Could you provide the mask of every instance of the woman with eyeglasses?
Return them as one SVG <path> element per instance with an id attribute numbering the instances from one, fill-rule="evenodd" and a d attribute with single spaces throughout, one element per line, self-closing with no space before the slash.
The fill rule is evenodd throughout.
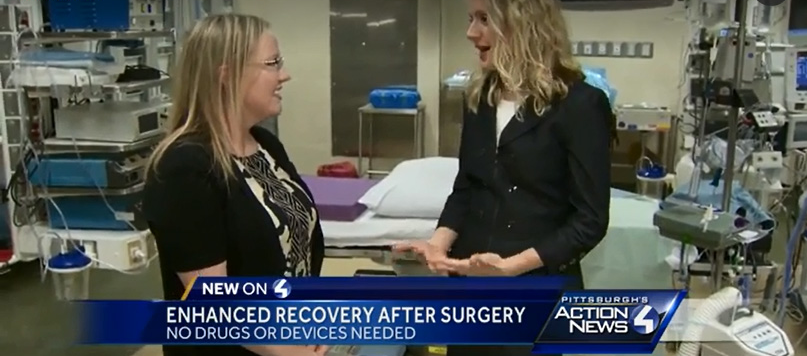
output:
<path id="1" fill-rule="evenodd" d="M 277 39 L 272 33 L 267 22 L 255 16 L 227 14 L 207 17 L 197 23 L 185 41 L 174 79 L 173 106 L 166 137 L 155 150 L 148 165 L 143 204 L 143 212 L 158 245 L 165 300 L 180 300 L 187 286 L 198 276 L 277 276 L 302 277 L 319 275 L 324 255 L 324 243 L 318 215 L 309 190 L 301 179 L 278 137 L 256 125 L 267 117 L 278 116 L 282 107 L 281 88 L 290 78 L 283 68 Z M 325 346 L 164 346 L 164 356 L 307 356 L 324 355 L 327 350 Z"/>

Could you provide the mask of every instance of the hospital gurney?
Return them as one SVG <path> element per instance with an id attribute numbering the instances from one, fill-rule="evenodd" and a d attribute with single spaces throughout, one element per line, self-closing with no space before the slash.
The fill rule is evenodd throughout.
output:
<path id="1" fill-rule="evenodd" d="M 665 261 L 671 250 L 673 242 L 660 236 L 652 221 L 653 215 L 658 208 L 658 201 L 612 188 L 611 217 L 608 232 L 602 243 L 587 255 L 581 263 L 587 288 L 649 289 L 669 287 L 672 270 Z M 366 211 L 353 221 L 322 221 L 322 227 L 325 238 L 326 258 L 367 258 L 384 265 L 391 265 L 398 274 L 417 275 L 428 273 L 426 269 L 418 266 L 414 255 L 391 252 L 391 246 L 397 243 L 430 238 L 437 225 L 437 219 L 390 218 L 379 216 L 370 211 Z M 339 187 L 333 186 L 327 191 L 340 191 Z M 337 181 L 328 184 L 341 184 Z"/>
<path id="2" fill-rule="evenodd" d="M 307 183 L 316 203 L 322 222 L 322 227 L 325 237 L 326 257 L 337 258 L 369 258 L 379 263 L 389 265 L 392 261 L 390 247 L 398 242 L 429 238 L 436 225 L 436 220 L 426 219 L 400 219 L 379 217 L 358 202 L 361 196 L 377 183 L 377 180 L 365 179 L 322 177 L 304 176 L 303 180 Z M 406 260 L 407 255 L 396 256 Z"/>
<path id="3" fill-rule="evenodd" d="M 414 255 L 407 253 L 394 253 L 390 248 L 397 243 L 415 240 L 424 240 L 430 238 L 437 225 L 437 220 L 425 219 L 406 219 L 379 217 L 371 211 L 367 211 L 353 222 L 322 220 L 322 227 L 325 238 L 325 256 L 332 258 L 368 258 L 379 264 L 397 266 L 396 271 L 417 261 Z"/>

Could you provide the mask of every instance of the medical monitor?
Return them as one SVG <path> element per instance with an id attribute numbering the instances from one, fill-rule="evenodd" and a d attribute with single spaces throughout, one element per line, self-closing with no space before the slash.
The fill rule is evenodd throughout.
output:
<path id="1" fill-rule="evenodd" d="M 790 150 L 795 149 L 802 149 L 807 148 L 807 113 L 803 114 L 789 114 L 787 118 L 787 137 L 786 148 Z"/>
<path id="2" fill-rule="evenodd" d="M 788 43 L 796 45 L 807 45 L 807 1 L 801 0 L 792 0 L 784 2 L 789 5 L 788 14 Z"/>
<path id="3" fill-rule="evenodd" d="M 785 104 L 788 111 L 793 112 L 807 112 L 807 46 L 798 46 L 796 47 L 788 48 L 786 52 L 785 81 L 786 86 L 785 97 Z"/>

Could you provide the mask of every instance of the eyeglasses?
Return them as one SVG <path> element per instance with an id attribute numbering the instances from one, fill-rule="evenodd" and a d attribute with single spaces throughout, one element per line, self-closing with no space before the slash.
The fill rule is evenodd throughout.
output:
<path id="1" fill-rule="evenodd" d="M 265 65 L 270 67 L 274 67 L 277 69 L 281 69 L 283 66 L 284 61 L 282 57 L 277 57 L 277 58 L 270 60 L 269 60 L 262 62 Z"/>

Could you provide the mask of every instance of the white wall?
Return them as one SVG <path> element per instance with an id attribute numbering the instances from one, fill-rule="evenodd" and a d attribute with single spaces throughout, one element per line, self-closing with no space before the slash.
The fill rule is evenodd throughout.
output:
<path id="1" fill-rule="evenodd" d="M 314 172 L 317 165 L 331 159 L 330 82 L 330 9 L 328 0 L 243 0 L 234 2 L 234 12 L 258 15 L 270 21 L 279 40 L 280 49 L 285 61 L 284 64 L 293 79 L 284 86 L 284 110 L 279 121 L 279 130 L 281 138 L 289 154 L 301 172 Z"/>
<path id="2" fill-rule="evenodd" d="M 618 101 L 622 103 L 633 103 L 646 102 L 655 104 L 672 106 L 681 100 L 677 87 L 683 71 L 682 54 L 682 41 L 688 37 L 688 25 L 683 21 L 684 11 L 681 5 L 668 8 L 630 11 L 596 12 L 566 11 L 565 15 L 571 32 L 572 39 L 576 41 L 612 41 L 653 42 L 655 46 L 655 56 L 651 59 L 607 58 L 579 58 L 583 64 L 604 67 L 608 70 L 608 78 L 619 91 Z M 465 38 L 465 31 L 468 25 L 468 18 L 463 1 L 443 1 L 443 38 L 442 71 L 444 76 L 462 69 L 472 69 L 476 60 L 473 48 Z"/>
<path id="3" fill-rule="evenodd" d="M 293 81 L 284 86 L 284 110 L 279 121 L 279 130 L 281 138 L 299 170 L 304 173 L 314 173 L 317 166 L 335 160 L 331 155 L 330 64 L 330 9 L 329 0 L 241 0 L 234 2 L 234 11 L 261 16 L 270 21 L 279 39 L 281 50 Z M 419 15 L 422 21 L 419 25 L 418 44 L 419 61 L 418 68 L 418 86 L 427 108 L 426 141 L 427 153 L 436 152 L 437 120 L 440 74 L 440 2 L 431 0 L 419 0 Z"/>
<path id="4" fill-rule="evenodd" d="M 318 165 L 335 160 L 331 155 L 329 0 L 235 0 L 235 11 L 262 16 L 271 22 L 279 38 L 282 52 L 293 80 L 284 89 L 284 111 L 280 119 L 280 136 L 298 167 L 303 173 L 313 173 Z M 601 40 L 648 41 L 656 43 L 654 59 L 610 59 L 604 58 L 582 59 L 583 63 L 607 68 L 609 78 L 619 90 L 619 103 L 643 102 L 674 107 L 683 99 L 678 88 L 682 73 L 682 43 L 688 36 L 688 26 L 683 20 L 683 7 L 677 6 L 672 8 L 636 11 L 598 12 L 566 12 L 574 40 Z M 467 14 L 464 0 L 418 0 L 420 17 L 418 43 L 418 85 L 427 107 L 427 153 L 436 153 L 437 122 L 440 80 L 458 70 L 472 68 L 477 58 L 465 37 Z"/>

